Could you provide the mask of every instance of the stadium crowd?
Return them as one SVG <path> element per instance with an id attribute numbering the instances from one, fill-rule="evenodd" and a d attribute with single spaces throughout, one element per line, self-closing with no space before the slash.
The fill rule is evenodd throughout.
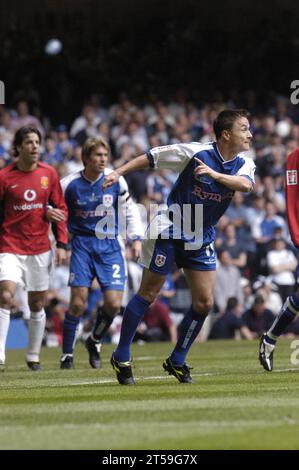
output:
<path id="1" fill-rule="evenodd" d="M 30 110 L 30 101 L 21 97 L 13 108 L 0 106 L 0 169 L 13 161 L 12 140 L 15 130 L 23 125 L 35 124 L 44 137 L 41 160 L 55 167 L 61 178 L 83 168 L 81 157 L 82 145 L 88 137 L 102 138 L 111 144 L 111 165 L 117 167 L 153 147 L 181 142 L 199 141 L 204 143 L 214 140 L 212 124 L 214 119 L 223 108 L 241 106 L 250 110 L 253 144 L 249 153 L 256 163 L 256 182 L 251 194 L 236 193 L 230 207 L 217 225 L 216 247 L 218 262 L 214 309 L 200 335 L 200 340 L 239 337 L 250 339 L 259 337 L 272 323 L 295 282 L 296 251 L 291 243 L 287 224 L 284 188 L 284 167 L 287 155 L 299 146 L 299 113 L 287 97 L 275 96 L 267 108 L 262 109 L 258 106 L 256 94 L 250 90 L 241 101 L 236 90 L 225 100 L 221 93 L 215 93 L 212 102 L 199 105 L 190 99 L 185 89 L 179 89 L 168 102 L 153 94 L 147 97 L 143 104 L 137 103 L 125 92 L 121 93 L 117 102 L 109 106 L 104 106 L 98 94 L 93 94 L 84 102 L 81 115 L 74 118 L 70 126 L 63 122 L 55 126 L 40 113 L 36 115 Z M 138 341 L 169 340 L 176 342 L 176 330 L 190 302 L 190 296 L 183 273 L 174 267 L 155 303 L 139 329 L 137 337 Z M 61 343 L 62 321 L 70 299 L 70 289 L 68 285 L 69 268 L 68 262 L 54 270 L 48 295 L 46 344 L 50 346 Z M 163 202 L 167 197 L 176 178 L 176 174 L 169 170 L 135 172 L 126 177 L 130 191 L 135 201 L 149 209 L 150 204 Z M 131 247 L 127 243 L 128 278 L 124 306 L 135 293 L 141 276 L 141 269 L 132 259 Z M 89 302 L 81 328 L 81 335 L 84 339 L 90 330 L 93 316 L 102 299 L 99 287 L 95 282 L 89 296 Z M 14 308 L 16 316 L 22 312 L 25 319 L 28 314 L 24 292 L 19 285 L 18 301 Z M 117 342 L 121 318 L 116 318 L 106 341 Z M 288 328 L 287 335 L 299 335 L 299 319 Z"/>

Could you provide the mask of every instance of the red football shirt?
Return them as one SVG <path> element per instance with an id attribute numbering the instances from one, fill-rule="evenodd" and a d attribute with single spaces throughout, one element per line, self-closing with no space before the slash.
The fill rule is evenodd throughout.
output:
<path id="1" fill-rule="evenodd" d="M 0 171 L 0 196 L 1 218 L 2 223 L 0 229 L 0 253 L 10 253 L 26 255 L 31 255 L 44 253 L 50 249 L 49 230 L 49 222 L 46 217 L 47 205 L 63 210 L 67 217 L 67 207 L 65 203 L 57 172 L 54 168 L 38 161 L 37 168 L 32 171 L 26 172 L 18 169 L 16 163 L 12 163 Z M 67 229 L 66 222 L 61 222 L 52 226 L 58 246 L 67 243 Z"/>
<path id="2" fill-rule="evenodd" d="M 297 148 L 288 156 L 286 166 L 286 188 L 285 186 L 286 194 L 287 211 L 289 228 L 292 240 L 295 246 L 299 248 L 299 180 L 298 176 L 299 170 L 299 148 Z"/>

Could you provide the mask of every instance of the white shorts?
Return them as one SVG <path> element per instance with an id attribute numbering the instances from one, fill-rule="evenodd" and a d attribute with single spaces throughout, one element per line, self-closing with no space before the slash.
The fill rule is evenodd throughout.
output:
<path id="1" fill-rule="evenodd" d="M 23 255 L 8 253 L 0 253 L 0 281 L 11 281 L 24 285 L 27 291 L 44 291 L 49 289 L 49 279 L 53 263 L 53 254 L 51 250 L 50 251 L 36 255 Z"/>

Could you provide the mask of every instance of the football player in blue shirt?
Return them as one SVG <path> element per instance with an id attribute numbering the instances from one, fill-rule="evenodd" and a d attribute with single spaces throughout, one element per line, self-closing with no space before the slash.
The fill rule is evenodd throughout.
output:
<path id="1" fill-rule="evenodd" d="M 83 170 L 65 177 L 61 182 L 69 212 L 68 225 L 68 230 L 70 234 L 72 252 L 70 266 L 70 279 L 71 293 L 70 310 L 66 313 L 63 328 L 63 341 L 61 363 L 61 369 L 73 369 L 73 351 L 78 324 L 86 306 L 89 289 L 94 279 L 97 279 L 103 292 L 104 301 L 103 308 L 99 309 L 93 330 L 86 342 L 91 368 L 101 368 L 100 352 L 101 340 L 111 324 L 114 317 L 120 310 L 125 285 L 126 271 L 124 256 L 124 245 L 121 237 L 122 223 L 121 215 L 128 225 L 127 230 L 128 235 L 132 242 L 133 254 L 136 259 L 140 256 L 141 249 L 142 225 L 138 209 L 131 199 L 125 179 L 121 177 L 103 194 L 102 188 L 104 177 L 113 172 L 108 167 L 110 149 L 108 145 L 103 139 L 87 139 L 82 149 Z"/>
<path id="2" fill-rule="evenodd" d="M 157 295 L 174 260 L 179 268 L 183 268 L 192 294 L 192 304 L 181 325 L 181 333 L 173 351 L 163 364 L 165 371 L 177 378 L 179 382 L 192 383 L 190 369 L 186 362 L 186 356 L 192 344 L 199 333 L 206 317 L 213 305 L 213 295 L 216 265 L 213 244 L 215 236 L 214 227 L 229 205 L 235 191 L 247 192 L 251 190 L 254 183 L 255 166 L 253 160 L 239 153 L 249 150 L 252 137 L 250 130 L 247 110 L 224 110 L 219 114 L 214 123 L 216 141 L 207 144 L 195 143 L 182 143 L 154 148 L 119 168 L 105 178 L 103 189 L 109 188 L 128 172 L 144 169 L 150 167 L 160 169 L 165 168 L 175 170 L 179 175 L 171 191 L 167 201 L 168 210 L 159 212 L 150 224 L 142 246 L 141 264 L 144 268 L 140 289 L 127 305 L 124 315 L 119 343 L 111 358 L 111 363 L 116 373 L 119 383 L 127 385 L 134 384 L 130 360 L 130 347 L 138 324 L 146 311 Z"/>

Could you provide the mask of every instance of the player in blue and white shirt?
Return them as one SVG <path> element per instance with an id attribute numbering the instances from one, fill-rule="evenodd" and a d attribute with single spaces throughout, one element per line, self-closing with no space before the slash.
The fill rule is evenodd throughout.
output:
<path id="1" fill-rule="evenodd" d="M 95 325 L 91 335 L 86 342 L 90 364 L 94 369 L 101 366 L 99 352 L 102 338 L 107 331 L 112 322 L 114 317 L 120 310 L 126 279 L 126 269 L 124 257 L 124 247 L 121 235 L 122 228 L 127 228 L 127 234 L 132 241 L 133 256 L 138 259 L 141 249 L 141 239 L 143 230 L 138 209 L 131 199 L 125 179 L 122 177 L 103 194 L 102 187 L 104 177 L 112 173 L 112 169 L 106 168 L 109 158 L 109 145 L 101 139 L 87 139 L 82 149 L 82 158 L 85 169 L 65 177 L 61 182 L 69 212 L 68 225 L 68 230 L 70 234 L 72 252 L 70 266 L 70 273 L 71 299 L 69 312 L 66 313 L 63 328 L 63 342 L 61 362 L 61 368 L 68 369 L 73 368 L 73 353 L 76 331 L 81 316 L 84 312 L 87 303 L 88 291 L 94 279 L 97 279 L 103 292 L 104 306 L 98 310 Z M 119 221 L 125 223 L 127 227 L 119 226 Z"/>
<path id="2" fill-rule="evenodd" d="M 150 167 L 159 169 L 166 168 L 176 171 L 179 175 L 167 200 L 168 210 L 159 212 L 148 228 L 148 237 L 143 241 L 141 261 L 144 267 L 140 289 L 127 305 L 124 315 L 119 343 L 110 361 L 121 384 L 134 384 L 130 361 L 130 346 L 139 322 L 161 288 L 173 261 L 184 270 L 192 295 L 192 304 L 181 325 L 181 333 L 173 351 L 163 364 L 165 370 L 182 382 L 192 382 L 189 368 L 186 362 L 186 356 L 193 342 L 200 331 L 206 317 L 213 305 L 213 293 L 215 282 L 215 271 L 216 267 L 213 243 L 215 236 L 215 225 L 223 214 L 231 201 L 235 191 L 249 192 L 254 184 L 254 174 L 255 166 L 252 160 L 241 153 L 249 149 L 252 136 L 249 128 L 248 113 L 244 110 L 225 110 L 219 114 L 214 123 L 216 141 L 208 144 L 192 143 L 184 143 L 158 147 L 122 166 L 105 178 L 104 188 L 108 188 L 117 182 L 121 176 L 130 172 Z"/>

